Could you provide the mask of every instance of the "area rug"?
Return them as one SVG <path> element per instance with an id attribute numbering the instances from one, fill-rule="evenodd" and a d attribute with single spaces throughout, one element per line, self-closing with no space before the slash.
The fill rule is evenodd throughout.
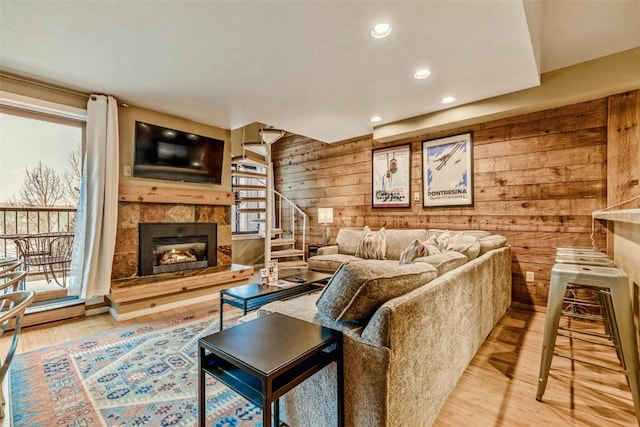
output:
<path id="1" fill-rule="evenodd" d="M 13 425 L 17 427 L 60 426 L 197 426 L 198 356 L 197 340 L 218 330 L 218 311 L 202 311 L 161 321 L 147 322 L 119 328 L 89 337 L 16 355 L 12 363 L 10 379 Z M 206 388 L 206 400 L 207 426 L 224 427 L 262 426 L 260 409 L 207 375 Z"/>

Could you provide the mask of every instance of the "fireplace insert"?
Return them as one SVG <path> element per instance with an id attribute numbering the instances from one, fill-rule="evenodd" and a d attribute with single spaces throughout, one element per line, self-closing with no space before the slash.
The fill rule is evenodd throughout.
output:
<path id="1" fill-rule="evenodd" d="M 141 276 L 210 267 L 217 265 L 217 223 L 139 223 L 139 275 Z"/>

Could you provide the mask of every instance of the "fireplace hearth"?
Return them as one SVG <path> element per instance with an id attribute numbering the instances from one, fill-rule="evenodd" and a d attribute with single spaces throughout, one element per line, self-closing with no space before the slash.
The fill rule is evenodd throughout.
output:
<path id="1" fill-rule="evenodd" d="M 139 275 L 142 276 L 188 270 L 205 268 L 217 265 L 217 223 L 139 223 Z"/>

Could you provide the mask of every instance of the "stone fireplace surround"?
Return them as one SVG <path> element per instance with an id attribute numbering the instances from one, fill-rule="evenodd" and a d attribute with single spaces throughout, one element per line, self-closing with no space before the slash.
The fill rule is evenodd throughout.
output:
<path id="1" fill-rule="evenodd" d="M 172 308 L 215 299 L 221 289 L 239 284 L 247 283 L 253 274 L 253 268 L 232 263 L 231 251 L 232 245 L 230 220 L 231 206 L 234 200 L 233 193 L 224 191 L 176 188 L 121 181 L 119 190 L 118 223 L 114 258 L 112 262 L 112 276 L 109 300 L 109 311 L 116 320 L 123 320 Z M 215 222 L 217 226 L 217 266 L 139 277 L 138 272 L 138 225 L 142 222 L 167 223 L 188 222 Z"/>

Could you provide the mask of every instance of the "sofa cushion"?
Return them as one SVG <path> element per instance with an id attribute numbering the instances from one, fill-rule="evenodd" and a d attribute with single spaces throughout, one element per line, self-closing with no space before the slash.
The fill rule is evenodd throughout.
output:
<path id="1" fill-rule="evenodd" d="M 391 299 L 397 297 L 425 284 L 437 277 L 437 270 L 431 265 L 424 263 L 417 263 L 405 265 L 398 265 L 397 261 L 361 260 L 344 262 L 334 274 L 320 296 L 316 304 L 319 312 L 334 320 L 343 321 L 359 321 L 369 319 L 380 305 Z"/>
<path id="2" fill-rule="evenodd" d="M 427 237 L 427 229 L 388 229 L 386 232 L 386 249 L 385 258 L 389 260 L 399 260 L 402 253 L 413 240 L 417 239 L 421 241 L 425 240 Z"/>
<path id="3" fill-rule="evenodd" d="M 333 273 L 339 268 L 341 264 L 348 261 L 353 261 L 361 259 L 353 255 L 341 254 L 334 254 L 332 255 L 319 255 L 311 257 L 308 260 L 310 270 L 324 272 Z"/>
<path id="4" fill-rule="evenodd" d="M 454 234 L 460 233 L 464 235 L 474 236 L 479 239 L 480 238 L 488 236 L 491 234 L 489 231 L 483 230 L 467 230 L 453 231 L 437 229 L 428 229 L 428 238 L 437 237 L 444 233 L 448 232 Z"/>
<path id="5" fill-rule="evenodd" d="M 467 257 L 461 253 L 454 251 L 448 251 L 434 255 L 419 257 L 415 259 L 415 263 L 425 263 L 431 265 L 436 268 L 439 276 L 440 276 L 464 264 L 468 261 Z"/>
<path id="6" fill-rule="evenodd" d="M 480 250 L 479 254 L 481 255 L 489 251 L 505 246 L 507 241 L 506 237 L 499 235 L 491 235 L 478 239 L 480 246 Z"/>
<path id="7" fill-rule="evenodd" d="M 425 243 L 428 255 L 435 255 L 449 251 L 454 251 L 459 252 L 466 256 L 468 260 L 476 259 L 480 252 L 480 244 L 477 238 L 472 235 L 467 235 L 460 233 L 452 233 L 447 231 L 437 236 L 433 236 L 428 240 Z"/>
<path id="8" fill-rule="evenodd" d="M 426 255 L 426 246 L 418 239 L 414 239 L 402 252 L 400 255 L 399 262 L 400 265 L 413 263 L 416 258 Z"/>
<path id="9" fill-rule="evenodd" d="M 362 233 L 361 229 L 340 228 L 337 235 L 335 244 L 338 246 L 338 250 L 340 254 L 354 255 L 358 247 L 359 240 Z"/>
<path id="10" fill-rule="evenodd" d="M 386 251 L 386 231 L 384 227 L 374 233 L 367 225 L 365 227 L 361 234 L 355 256 L 366 259 L 373 259 L 384 260 Z"/>

